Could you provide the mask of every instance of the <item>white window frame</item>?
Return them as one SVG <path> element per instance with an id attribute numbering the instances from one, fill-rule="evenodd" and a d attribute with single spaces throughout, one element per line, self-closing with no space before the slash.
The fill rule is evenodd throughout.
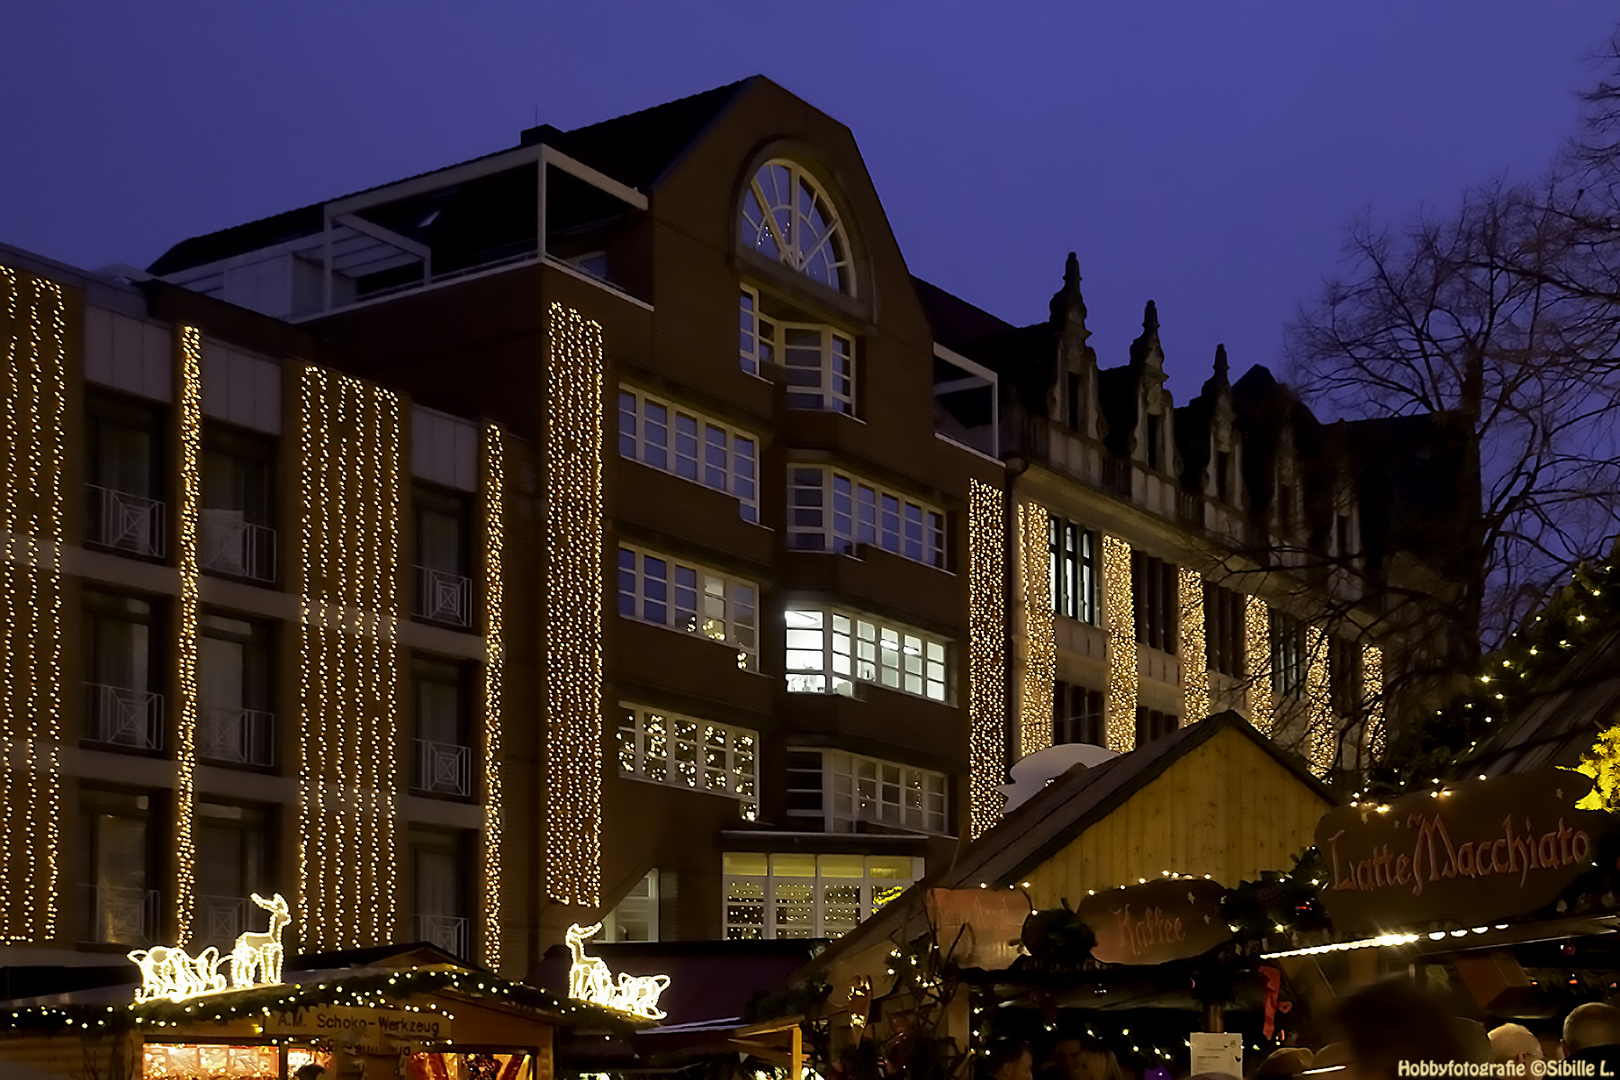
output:
<path id="1" fill-rule="evenodd" d="M 727 940 L 837 937 L 854 927 L 923 877 L 923 859 L 910 856 L 852 856 L 863 860 L 863 874 L 846 876 L 822 873 L 831 861 L 852 858 L 847 855 L 760 855 L 752 853 L 726 853 L 723 857 L 722 931 Z M 813 876 L 777 872 L 778 860 L 800 860 L 813 857 L 816 867 Z M 736 861 L 766 858 L 766 874 L 736 872 Z M 848 910 L 852 898 L 859 916 L 853 922 L 829 917 L 829 909 L 836 905 Z M 910 860 L 910 875 L 895 874 L 882 869 L 882 863 L 895 863 Z M 856 890 L 855 897 L 839 897 L 832 890 Z M 803 913 L 800 919 L 792 919 L 792 912 Z"/>
<path id="2" fill-rule="evenodd" d="M 815 820 L 825 832 L 851 833 L 863 822 L 903 828 L 922 833 L 948 835 L 948 779 L 944 773 L 892 761 L 842 751 L 795 748 L 793 753 L 806 756 L 798 771 L 804 780 L 810 779 L 810 754 L 821 762 L 812 787 L 807 784 L 797 793 L 817 796 L 821 810 L 789 810 L 787 816 Z"/>
<path id="3" fill-rule="evenodd" d="M 701 413 L 629 386 L 621 386 L 619 396 L 619 454 L 658 470 L 733 496 L 738 500 L 740 517 L 749 522 L 758 523 L 759 438 Z"/>
<path id="4" fill-rule="evenodd" d="M 788 466 L 788 503 L 787 544 L 793 550 L 854 554 L 859 544 L 877 548 L 940 570 L 946 567 L 947 517 L 938 507 L 901 494 L 852 473 L 829 466 L 790 462 Z"/>
<path id="5" fill-rule="evenodd" d="M 759 735 L 756 731 L 700 719 L 643 705 L 621 701 L 616 735 L 618 767 L 620 777 L 679 789 L 703 792 L 737 800 L 742 818 L 755 820 L 758 808 Z"/>
<path id="6" fill-rule="evenodd" d="M 787 407 L 795 410 L 840 412 L 854 417 L 856 410 L 856 338 L 825 324 L 781 321 L 762 312 L 760 291 L 743 284 L 739 292 L 739 361 L 742 371 L 758 376 L 766 365 L 777 364 L 785 374 Z"/>
<path id="7" fill-rule="evenodd" d="M 724 644 L 737 650 L 739 669 L 753 671 L 758 669 L 759 584 L 696 563 L 634 545 L 620 544 L 617 564 L 619 616 Z M 663 577 L 659 579 L 649 560 L 662 565 Z M 683 576 L 690 578 L 690 585 L 682 583 Z"/>
<path id="8" fill-rule="evenodd" d="M 739 363 L 743 372 L 763 377 L 763 367 L 775 363 L 775 321 L 762 314 L 759 290 L 743 284 L 740 288 L 739 313 Z"/>
<path id="9" fill-rule="evenodd" d="M 818 605 L 791 605 L 784 613 L 786 628 L 784 671 L 789 693 L 834 693 L 852 697 L 856 681 L 882 687 L 945 704 L 953 704 L 950 671 L 951 643 L 944 638 L 840 608 Z"/>
<path id="10" fill-rule="evenodd" d="M 635 883 L 613 910 L 604 917 L 600 940 L 608 942 L 625 942 L 634 941 L 657 942 L 659 938 L 660 871 L 655 867 Z M 629 937 L 630 927 L 644 924 L 646 933 L 644 937 Z"/>
<path id="11" fill-rule="evenodd" d="M 857 295 L 850 239 L 831 197 L 819 183 L 792 160 L 779 158 L 766 161 L 750 179 L 741 204 L 739 230 L 742 246 L 783 263 L 826 288 L 850 296 Z M 821 228 L 804 212 L 801 192 L 810 196 L 809 203 L 812 210 L 820 208 Z M 822 267 L 830 280 L 824 280 L 815 273 Z M 769 177 L 769 193 L 761 177 Z M 780 188 L 785 184 L 788 190 L 784 195 Z"/>

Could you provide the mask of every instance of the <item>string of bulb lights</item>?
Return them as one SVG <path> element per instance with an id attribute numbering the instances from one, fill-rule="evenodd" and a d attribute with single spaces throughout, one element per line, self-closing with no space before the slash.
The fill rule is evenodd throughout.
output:
<path id="1" fill-rule="evenodd" d="M 504 668 L 504 444 L 501 429 L 490 423 L 482 432 L 485 603 L 484 648 L 484 760 L 485 820 L 483 836 L 483 892 L 484 904 L 483 951 L 485 966 L 498 970 L 501 961 L 500 888 L 502 861 L 503 792 L 499 766 L 502 740 L 502 699 Z"/>
<path id="2" fill-rule="evenodd" d="M 549 355 L 546 367 L 547 396 L 545 526 L 547 549 L 544 701 L 547 719 L 547 794 L 546 884 L 548 896 L 562 903 L 596 907 L 600 896 L 602 728 L 601 707 L 602 544 L 603 350 L 601 325 L 555 302 L 549 311 Z"/>
<path id="3" fill-rule="evenodd" d="M 1020 708 L 1020 752 L 1024 757 L 1053 745 L 1053 691 L 1056 669 L 1055 613 L 1053 608 L 1048 555 L 1048 534 L 1050 515 L 1045 507 L 1036 503 L 1024 503 L 1018 507 L 1021 592 L 1027 643 Z"/>
<path id="4" fill-rule="evenodd" d="M 999 788 L 1003 782 L 1005 747 L 1002 725 L 1007 695 L 1004 672 L 1005 632 L 1003 617 L 1004 534 L 1002 493 L 998 488 L 975 479 L 970 480 L 969 511 L 969 668 L 970 802 L 971 836 L 977 838 L 999 821 L 1004 800 Z"/>
<path id="5" fill-rule="evenodd" d="M 181 587 L 177 660 L 180 695 L 177 741 L 176 824 L 176 936 L 181 948 L 190 944 L 196 885 L 195 815 L 196 743 L 199 707 L 198 661 L 200 605 L 199 524 L 201 429 L 201 337 L 196 327 L 184 326 L 180 329 L 179 397 L 180 484 L 177 544 Z"/>
<path id="6" fill-rule="evenodd" d="M 1362 681 L 1362 693 L 1364 704 L 1364 735 L 1371 762 L 1381 762 L 1384 756 L 1387 736 L 1384 712 L 1384 674 L 1381 648 L 1373 645 L 1365 645 L 1361 657 Z"/>
<path id="7" fill-rule="evenodd" d="M 1305 755 L 1312 773 L 1319 778 L 1326 776 L 1335 762 L 1337 744 L 1328 660 L 1328 634 L 1322 626 L 1311 625 L 1306 628 L 1306 656 L 1305 689 L 1308 712 L 1308 724 Z"/>
<path id="8" fill-rule="evenodd" d="M 1135 718 L 1139 675 L 1131 572 L 1132 550 L 1129 543 L 1118 537 L 1105 534 L 1102 539 L 1103 565 L 1104 616 L 1107 642 L 1108 672 L 1105 731 L 1107 748 L 1119 752 L 1129 751 L 1135 747 Z"/>
<path id="9" fill-rule="evenodd" d="M 1179 646 L 1182 663 L 1184 723 L 1191 724 L 1204 719 L 1210 712 L 1210 696 L 1204 603 L 1204 581 L 1198 570 L 1183 566 L 1178 569 L 1179 627 Z"/>
<path id="10" fill-rule="evenodd" d="M 1265 601 L 1251 593 L 1245 600 L 1245 669 L 1249 674 L 1249 721 L 1262 734 L 1271 735 L 1274 727 L 1270 642 L 1269 608 Z"/>

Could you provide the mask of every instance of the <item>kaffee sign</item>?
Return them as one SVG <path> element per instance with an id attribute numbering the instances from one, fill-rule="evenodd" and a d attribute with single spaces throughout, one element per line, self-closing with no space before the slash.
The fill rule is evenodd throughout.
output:
<path id="1" fill-rule="evenodd" d="M 1592 790 L 1590 778 L 1567 770 L 1552 769 L 1450 785 L 1441 792 L 1407 795 L 1386 804 L 1365 803 L 1330 810 L 1318 824 L 1314 840 L 1328 870 L 1319 896 L 1335 926 L 1344 930 L 1383 930 L 1441 921 L 1479 925 L 1529 912 L 1553 901 L 1562 890 L 1593 865 L 1599 839 L 1608 826 L 1608 814 L 1576 809 L 1576 803 Z"/>
<path id="2" fill-rule="evenodd" d="M 1209 879 L 1167 878 L 1087 896 L 1076 912 L 1096 938 L 1091 954 L 1099 961 L 1130 965 L 1153 965 L 1198 956 L 1233 936 L 1219 908 L 1226 889 Z"/>

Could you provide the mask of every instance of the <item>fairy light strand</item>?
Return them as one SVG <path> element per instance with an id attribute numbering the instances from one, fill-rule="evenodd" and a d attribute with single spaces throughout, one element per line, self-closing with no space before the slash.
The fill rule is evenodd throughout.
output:
<path id="1" fill-rule="evenodd" d="M 1325 777 L 1333 768 L 1336 756 L 1336 741 L 1328 658 L 1328 636 L 1323 626 L 1311 625 L 1306 628 L 1306 650 L 1307 661 L 1305 686 L 1308 714 L 1305 756 L 1313 774 L 1319 778 Z"/>
<path id="2" fill-rule="evenodd" d="M 1178 569 L 1179 615 L 1179 645 L 1183 686 L 1183 724 L 1195 723 L 1207 717 L 1210 710 L 1210 683 L 1208 670 L 1203 578 L 1196 569 L 1184 566 Z"/>
<path id="3" fill-rule="evenodd" d="M 602 415 L 603 350 L 601 325 L 555 302 L 549 312 L 549 355 L 546 367 L 547 404 L 545 521 L 548 558 L 545 589 L 545 702 L 547 721 L 547 798 L 546 889 L 549 896 L 562 903 L 593 907 L 599 904 L 601 881 L 602 712 Z"/>
<path id="4" fill-rule="evenodd" d="M 1274 728 L 1268 604 L 1257 596 L 1247 595 L 1245 602 L 1245 669 L 1249 674 L 1249 718 L 1252 725 L 1263 734 L 1270 735 Z"/>
<path id="5" fill-rule="evenodd" d="M 1005 548 L 1002 493 L 998 488 L 972 478 L 969 499 L 969 682 L 968 701 L 970 740 L 970 834 L 975 839 L 999 820 L 1004 799 L 999 789 L 1005 779 L 1005 743 L 1004 728 L 1006 708 L 1005 645 L 1006 632 L 1003 611 L 1003 587 Z"/>
<path id="6" fill-rule="evenodd" d="M 1050 516 L 1045 507 L 1035 503 L 1024 503 L 1018 507 L 1021 592 L 1027 647 L 1020 706 L 1020 754 L 1026 757 L 1053 744 L 1053 691 L 1056 667 L 1055 614 L 1053 609 L 1048 558 L 1048 535 Z"/>
<path id="7" fill-rule="evenodd" d="M 1139 677 L 1131 567 L 1132 551 L 1130 544 L 1121 538 L 1104 534 L 1103 539 L 1103 571 L 1104 611 L 1108 660 L 1108 683 L 1106 707 L 1106 739 L 1108 749 L 1123 752 L 1134 749 L 1138 684 Z"/>
<path id="8" fill-rule="evenodd" d="M 200 605 L 199 524 L 201 429 L 201 337 L 196 327 L 180 327 L 179 404 L 180 479 L 177 547 L 181 586 L 177 656 L 180 695 L 177 738 L 176 827 L 176 874 L 175 889 L 177 941 L 182 949 L 190 944 L 195 903 L 196 874 L 195 817 L 196 740 L 199 704 L 198 662 Z"/>
<path id="9" fill-rule="evenodd" d="M 1365 645 L 1362 651 L 1361 663 L 1362 671 L 1362 692 L 1365 703 L 1363 722 L 1370 764 L 1381 762 L 1385 753 L 1387 736 L 1384 700 L 1384 673 L 1381 649 L 1374 645 Z"/>
<path id="10" fill-rule="evenodd" d="M 485 582 L 484 747 L 485 820 L 483 856 L 484 927 L 482 936 L 485 967 L 498 971 L 501 962 L 500 889 L 502 862 L 503 791 L 500 773 L 504 652 L 504 460 L 503 437 L 500 428 L 492 424 L 483 430 L 483 507 L 485 546 L 484 569 Z"/>

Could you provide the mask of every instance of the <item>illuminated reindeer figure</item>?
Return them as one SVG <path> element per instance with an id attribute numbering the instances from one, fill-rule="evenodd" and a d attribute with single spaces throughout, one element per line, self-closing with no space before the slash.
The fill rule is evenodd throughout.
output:
<path id="1" fill-rule="evenodd" d="M 245 932 L 238 937 L 231 953 L 231 980 L 234 988 L 240 989 L 263 983 L 280 983 L 283 958 L 283 948 L 280 941 L 281 932 L 291 922 L 287 900 L 279 893 L 267 900 L 255 893 L 250 897 L 254 903 L 270 912 L 269 930 L 265 933 Z"/>
<path id="2" fill-rule="evenodd" d="M 583 944 L 601 930 L 601 923 L 585 927 L 575 924 L 567 930 L 565 937 L 572 959 L 569 980 L 569 997 L 578 1000 L 604 1002 L 612 998 L 614 991 L 612 976 L 606 964 L 602 959 L 585 955 Z"/>

